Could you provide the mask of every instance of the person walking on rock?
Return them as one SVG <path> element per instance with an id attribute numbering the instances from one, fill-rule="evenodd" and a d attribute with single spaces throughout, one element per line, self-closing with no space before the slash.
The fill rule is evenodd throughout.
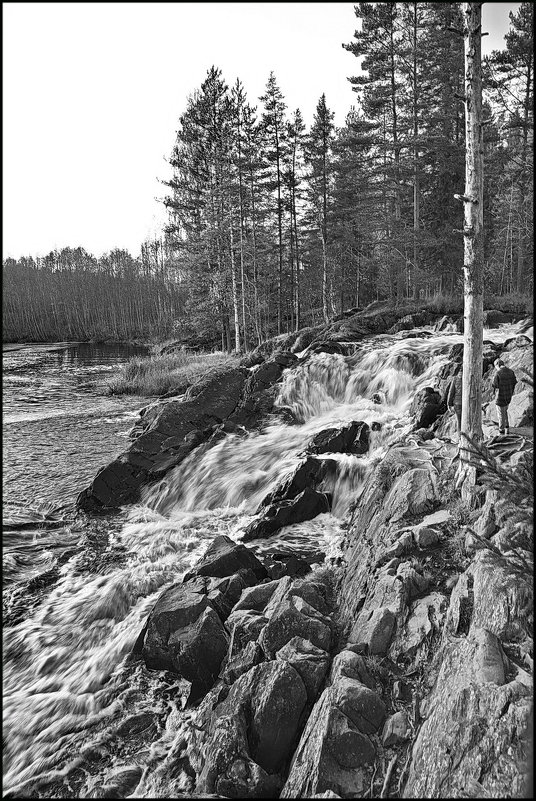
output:
<path id="1" fill-rule="evenodd" d="M 492 388 L 496 393 L 495 401 L 499 420 L 499 434 L 508 434 L 509 430 L 508 407 L 511 401 L 517 381 L 515 374 L 511 369 L 505 366 L 504 362 L 500 359 L 496 359 L 494 365 L 497 371 L 492 384 Z"/>
<path id="2" fill-rule="evenodd" d="M 455 376 L 450 385 L 447 396 L 447 407 L 449 411 L 454 411 L 456 415 L 458 435 L 460 434 L 461 428 L 462 400 L 462 368 L 460 372 Z"/>

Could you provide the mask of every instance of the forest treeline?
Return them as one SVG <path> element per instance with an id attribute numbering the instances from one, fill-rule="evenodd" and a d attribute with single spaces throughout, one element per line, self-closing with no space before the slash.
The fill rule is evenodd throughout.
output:
<path id="1" fill-rule="evenodd" d="M 56 341 L 60 340 L 127 341 L 164 338 L 176 332 L 177 322 L 184 316 L 186 292 L 172 273 L 172 260 L 165 255 L 165 243 L 157 239 L 142 245 L 140 258 L 134 258 L 127 251 L 116 249 L 98 259 L 81 248 L 65 248 L 37 258 L 6 259 L 3 263 L 3 341 Z"/>
<path id="2" fill-rule="evenodd" d="M 172 175 L 166 184 L 169 221 L 161 240 L 144 244 L 140 259 L 123 253 L 120 267 L 110 255 L 98 261 L 81 250 L 68 269 L 59 253 L 41 259 L 4 262 L 4 325 L 13 333 L 39 319 L 40 337 L 62 321 L 62 337 L 99 336 L 101 330 L 122 338 L 177 334 L 219 344 L 226 350 L 248 349 L 271 335 L 330 320 L 347 308 L 363 307 L 375 299 L 387 299 L 395 305 L 443 294 L 462 295 L 463 273 L 464 110 L 464 64 L 461 3 L 394 3 L 356 4 L 357 30 L 344 47 L 356 56 L 356 77 L 349 77 L 357 96 L 343 126 L 337 129 L 328 98 L 322 93 L 308 131 L 299 109 L 289 110 L 273 72 L 257 105 L 250 102 L 241 79 L 229 87 L 218 67 L 211 67 L 202 85 L 186 100 L 170 162 Z M 498 295 L 533 292 L 533 3 L 525 2 L 512 14 L 504 48 L 484 60 L 484 263 L 486 292 Z"/>

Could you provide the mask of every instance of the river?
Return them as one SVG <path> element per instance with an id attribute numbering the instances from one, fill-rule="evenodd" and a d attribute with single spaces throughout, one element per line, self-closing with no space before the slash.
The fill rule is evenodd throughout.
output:
<path id="1" fill-rule="evenodd" d="M 89 519 L 72 511 L 76 494 L 90 482 L 99 467 L 119 454 L 128 444 L 127 434 L 146 398 L 104 396 L 94 384 L 134 352 L 76 345 L 34 346 L 4 350 L 4 608 L 7 615 L 4 637 L 4 790 L 12 797 L 127 797 L 135 789 L 132 797 L 171 797 L 189 792 L 188 778 L 173 762 L 184 723 L 183 688 L 179 679 L 163 672 L 150 671 L 128 657 L 150 609 L 163 589 L 180 580 L 216 534 L 227 534 L 238 541 L 263 497 L 294 469 L 313 434 L 352 420 L 381 423 L 381 430 L 372 433 L 370 452 L 364 457 L 333 453 L 339 464 L 338 474 L 327 489 L 334 494 L 332 512 L 282 530 L 269 539 L 250 544 L 259 554 L 284 545 L 319 561 L 337 559 L 348 507 L 358 496 L 369 469 L 382 457 L 390 443 L 411 429 L 408 410 L 416 391 L 433 384 L 459 334 L 423 332 L 369 338 L 350 356 L 318 354 L 283 375 L 277 403 L 291 407 L 299 423 L 290 427 L 274 420 L 259 433 L 230 435 L 206 452 L 203 445 L 158 483 L 145 489 L 140 503 L 112 517 Z M 130 769 L 130 785 L 125 794 L 105 795 L 120 770 Z M 515 332 L 515 325 L 485 332 L 485 338 L 502 341 Z M 372 400 L 377 392 L 383 397 L 380 405 Z"/>

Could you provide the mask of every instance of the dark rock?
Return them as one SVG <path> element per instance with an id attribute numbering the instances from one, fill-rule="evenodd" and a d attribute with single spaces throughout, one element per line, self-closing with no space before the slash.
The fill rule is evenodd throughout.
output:
<path id="1" fill-rule="evenodd" d="M 432 528 L 425 526 L 426 527 L 417 528 L 414 533 L 414 538 L 415 542 L 420 549 L 424 549 L 433 547 L 438 544 L 440 537 L 438 531 Z"/>
<path id="2" fill-rule="evenodd" d="M 272 357 L 273 361 L 284 368 L 294 365 L 298 360 L 296 354 L 290 351 L 276 351 Z"/>
<path id="3" fill-rule="evenodd" d="M 379 729 L 386 717 L 386 709 L 384 703 L 376 692 L 361 684 L 349 678 L 341 678 L 334 687 L 334 698 L 337 706 L 352 722 L 361 732 L 369 734 L 375 732 Z"/>
<path id="4" fill-rule="evenodd" d="M 158 478 L 171 468 L 179 464 L 200 440 L 200 432 L 203 439 L 212 432 L 211 427 L 228 418 L 238 405 L 248 376 L 246 368 L 230 368 L 207 376 L 189 388 L 183 399 L 163 401 L 149 406 L 140 422 L 142 431 L 123 454 L 98 472 L 91 485 L 80 493 L 77 499 L 77 506 L 86 511 L 93 512 L 108 508 L 113 508 L 138 500 L 141 486 Z"/>
<path id="5" fill-rule="evenodd" d="M 280 585 L 280 580 L 273 580 L 247 589 L 243 592 L 239 601 L 235 606 L 233 610 L 233 614 L 242 610 L 252 610 L 258 612 L 263 612 L 272 597 Z"/>
<path id="6" fill-rule="evenodd" d="M 223 681 L 227 684 L 233 684 L 239 677 L 264 660 L 264 655 L 262 650 L 256 641 L 252 640 L 246 644 L 244 648 L 227 662 L 225 662 L 220 675 Z"/>
<path id="7" fill-rule="evenodd" d="M 375 748 L 368 737 L 340 707 L 336 701 L 337 686 L 326 688 L 312 710 L 292 761 L 287 781 L 281 793 L 280 798 L 340 797 L 345 798 L 363 797 L 370 787 L 370 775 L 365 767 L 376 758 Z"/>
<path id="8" fill-rule="evenodd" d="M 254 610 L 240 610 L 232 612 L 226 622 L 227 629 L 231 635 L 227 659 L 228 662 L 243 650 L 249 642 L 257 641 L 263 629 L 268 624 L 268 618 L 261 613 Z"/>
<path id="9" fill-rule="evenodd" d="M 330 452 L 339 452 L 356 454 L 360 455 L 366 453 L 369 448 L 369 437 L 370 429 L 367 423 L 360 421 L 358 422 L 353 422 L 345 426 L 338 428 L 325 429 L 314 436 L 307 448 L 307 452 L 311 454 L 318 454 Z"/>
<path id="10" fill-rule="evenodd" d="M 247 368 L 251 368 L 260 364 L 265 361 L 265 357 L 258 353 L 254 351 L 246 354 L 240 361 L 240 365 Z"/>
<path id="11" fill-rule="evenodd" d="M 367 612 L 364 611 L 359 617 L 352 629 L 349 637 L 349 641 L 357 646 L 361 647 L 363 651 L 372 654 L 382 655 L 386 653 L 393 634 L 396 623 L 396 616 L 390 609 L 383 607 Z"/>
<path id="12" fill-rule="evenodd" d="M 272 612 L 268 622 L 260 634 L 259 643 L 268 657 L 273 658 L 277 652 L 294 637 L 299 637 L 309 641 L 314 645 L 325 651 L 329 651 L 331 642 L 331 634 L 330 621 L 307 602 L 298 596 L 286 596 L 276 607 Z M 275 606 L 274 598 L 272 602 Z"/>
<path id="13" fill-rule="evenodd" d="M 250 549 L 241 544 L 237 544 L 230 538 L 225 535 L 219 535 L 210 544 L 201 560 L 196 564 L 192 570 L 185 574 L 183 581 L 187 581 L 191 578 L 197 576 L 226 577 L 242 571 L 252 571 L 256 579 L 260 581 L 268 576 L 266 569 Z M 254 582 L 250 580 L 250 585 Z"/>
<path id="14" fill-rule="evenodd" d="M 314 341 L 309 347 L 307 352 L 308 354 L 319 353 L 336 354 L 344 356 L 348 355 L 348 350 L 342 343 L 335 340 L 330 340 L 326 341 Z"/>
<path id="15" fill-rule="evenodd" d="M 215 709 L 211 733 L 205 749 L 206 756 L 204 765 L 196 787 L 197 792 L 231 792 L 230 797 L 250 797 L 251 789 L 247 795 L 237 795 L 237 786 L 232 787 L 229 782 L 230 768 L 236 764 L 237 758 L 241 758 L 244 763 L 235 777 L 243 781 L 250 775 L 251 767 L 244 761 L 244 757 L 253 761 L 267 776 L 276 774 L 283 769 L 295 740 L 307 697 L 303 682 L 296 670 L 286 662 L 274 661 L 255 666 L 235 682 L 225 700 Z M 224 776 L 228 780 L 223 784 Z"/>
<path id="16" fill-rule="evenodd" d="M 223 623 L 225 622 L 234 606 L 240 598 L 242 591 L 247 587 L 252 585 L 257 579 L 254 573 L 250 570 L 244 570 L 229 577 L 219 578 L 211 578 L 207 585 L 207 596 L 211 605 L 218 614 Z"/>
<path id="17" fill-rule="evenodd" d="M 485 328 L 495 328 L 502 324 L 511 322 L 515 319 L 515 315 L 497 310 L 485 310 L 483 314 L 483 324 Z"/>
<path id="18" fill-rule="evenodd" d="M 329 655 L 325 650 L 315 647 L 311 642 L 300 637 L 293 637 L 275 655 L 278 660 L 288 662 L 300 675 L 306 688 L 308 700 L 312 702 L 316 699 L 318 692 L 325 677 L 329 666 Z"/>
<path id="19" fill-rule="evenodd" d="M 301 330 L 291 349 L 293 353 L 298 353 L 304 350 L 313 342 L 316 337 L 320 335 L 326 329 L 325 325 L 322 325 L 314 327 L 306 328 Z"/>
<path id="20" fill-rule="evenodd" d="M 342 677 L 354 679 L 370 689 L 374 689 L 374 683 L 362 655 L 353 650 L 355 645 L 348 643 L 343 651 L 338 654 L 333 661 L 330 675 L 331 683 L 334 684 Z"/>
<path id="21" fill-rule="evenodd" d="M 249 755 L 248 728 L 245 713 L 220 715 L 217 719 L 209 721 L 210 727 L 210 735 L 204 750 L 205 755 L 199 762 L 199 773 L 196 785 L 196 796 L 204 798 L 209 797 L 238 798 L 277 798 L 281 787 L 281 781 L 278 775 L 272 776 L 262 769 Z"/>
<path id="22" fill-rule="evenodd" d="M 450 348 L 449 358 L 451 362 L 459 363 L 461 365 L 463 358 L 464 347 L 463 343 L 456 343 Z"/>
<path id="23" fill-rule="evenodd" d="M 190 584 L 177 584 L 163 592 L 149 616 L 142 652 L 145 663 L 149 669 L 166 670 L 177 673 L 192 683 L 190 699 L 195 700 L 212 686 L 217 677 L 228 647 L 229 637 L 218 615 L 211 606 L 200 579 Z"/>
<path id="24" fill-rule="evenodd" d="M 297 577 L 304 576 L 311 571 L 310 564 L 304 559 L 299 557 L 294 554 L 286 554 L 277 553 L 264 556 L 264 565 L 268 572 L 271 579 L 277 580 L 285 576 Z"/>
<path id="25" fill-rule="evenodd" d="M 425 387 L 417 393 L 414 397 L 409 411 L 413 418 L 416 429 L 426 428 L 434 423 L 440 415 L 446 411 L 446 407 L 443 402 L 439 393 L 431 387 Z"/>
<path id="26" fill-rule="evenodd" d="M 313 456 L 307 456 L 291 476 L 280 484 L 262 500 L 258 512 L 264 507 L 295 498 L 307 488 L 314 488 L 330 473 L 336 471 L 336 461 L 328 459 L 318 459 Z"/>
<path id="27" fill-rule="evenodd" d="M 329 504 L 325 494 L 318 492 L 307 487 L 304 491 L 291 500 L 278 503 L 268 507 L 261 515 L 259 519 L 253 521 L 245 530 L 243 540 L 248 541 L 254 539 L 267 537 L 287 525 L 312 519 L 321 513 L 329 512 Z"/>
<path id="28" fill-rule="evenodd" d="M 369 738 L 355 727 L 347 715 L 338 709 L 333 708 L 330 721 L 328 747 L 332 755 L 338 764 L 344 768 L 353 769 L 374 761 L 376 754 L 374 746 Z"/>

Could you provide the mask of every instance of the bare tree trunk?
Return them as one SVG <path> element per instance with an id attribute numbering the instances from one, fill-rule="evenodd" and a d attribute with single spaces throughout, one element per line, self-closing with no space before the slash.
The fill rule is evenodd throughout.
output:
<path id="1" fill-rule="evenodd" d="M 278 228 L 278 248 L 279 252 L 278 257 L 277 296 L 277 332 L 279 336 L 282 332 L 282 292 L 283 258 L 282 214 L 281 185 L 280 158 L 281 160 L 279 136 L 276 125 L 276 157 L 277 179 L 277 206 Z"/>
<path id="2" fill-rule="evenodd" d="M 482 362 L 483 340 L 483 160 L 481 46 L 481 3 L 465 2 L 463 6 L 464 18 L 466 156 L 464 207 L 464 342 L 460 447 L 460 467 L 464 468 L 465 479 L 462 492 L 468 501 L 476 479 L 475 457 L 467 450 L 468 438 L 477 443 L 482 440 Z"/>
<path id="3" fill-rule="evenodd" d="M 420 214 L 419 203 L 419 174 L 418 157 L 419 157 L 417 140 L 419 132 L 418 127 L 418 90 L 417 67 L 417 47 L 418 31 L 417 2 L 413 2 L 413 9 L 413 112 L 414 156 L 414 176 L 413 199 L 414 221 L 413 244 L 413 287 L 408 286 L 408 295 L 412 294 L 414 298 L 418 298 L 419 289 L 418 284 L 419 279 L 418 250 L 419 214 Z"/>
<path id="4" fill-rule="evenodd" d="M 236 275 L 236 269 L 234 253 L 234 242 L 233 225 L 232 206 L 230 202 L 229 211 L 230 250 L 232 290 L 233 310 L 235 337 L 235 352 L 239 353 L 241 349 L 240 342 L 239 304 L 238 299 L 238 295 Z"/>
<path id="5" fill-rule="evenodd" d="M 298 233 L 296 208 L 295 193 L 294 194 L 292 215 L 294 223 L 294 235 L 296 250 L 296 265 L 295 288 L 295 311 L 296 331 L 301 327 L 300 298 L 300 278 L 299 274 L 300 264 L 300 255 Z"/>

